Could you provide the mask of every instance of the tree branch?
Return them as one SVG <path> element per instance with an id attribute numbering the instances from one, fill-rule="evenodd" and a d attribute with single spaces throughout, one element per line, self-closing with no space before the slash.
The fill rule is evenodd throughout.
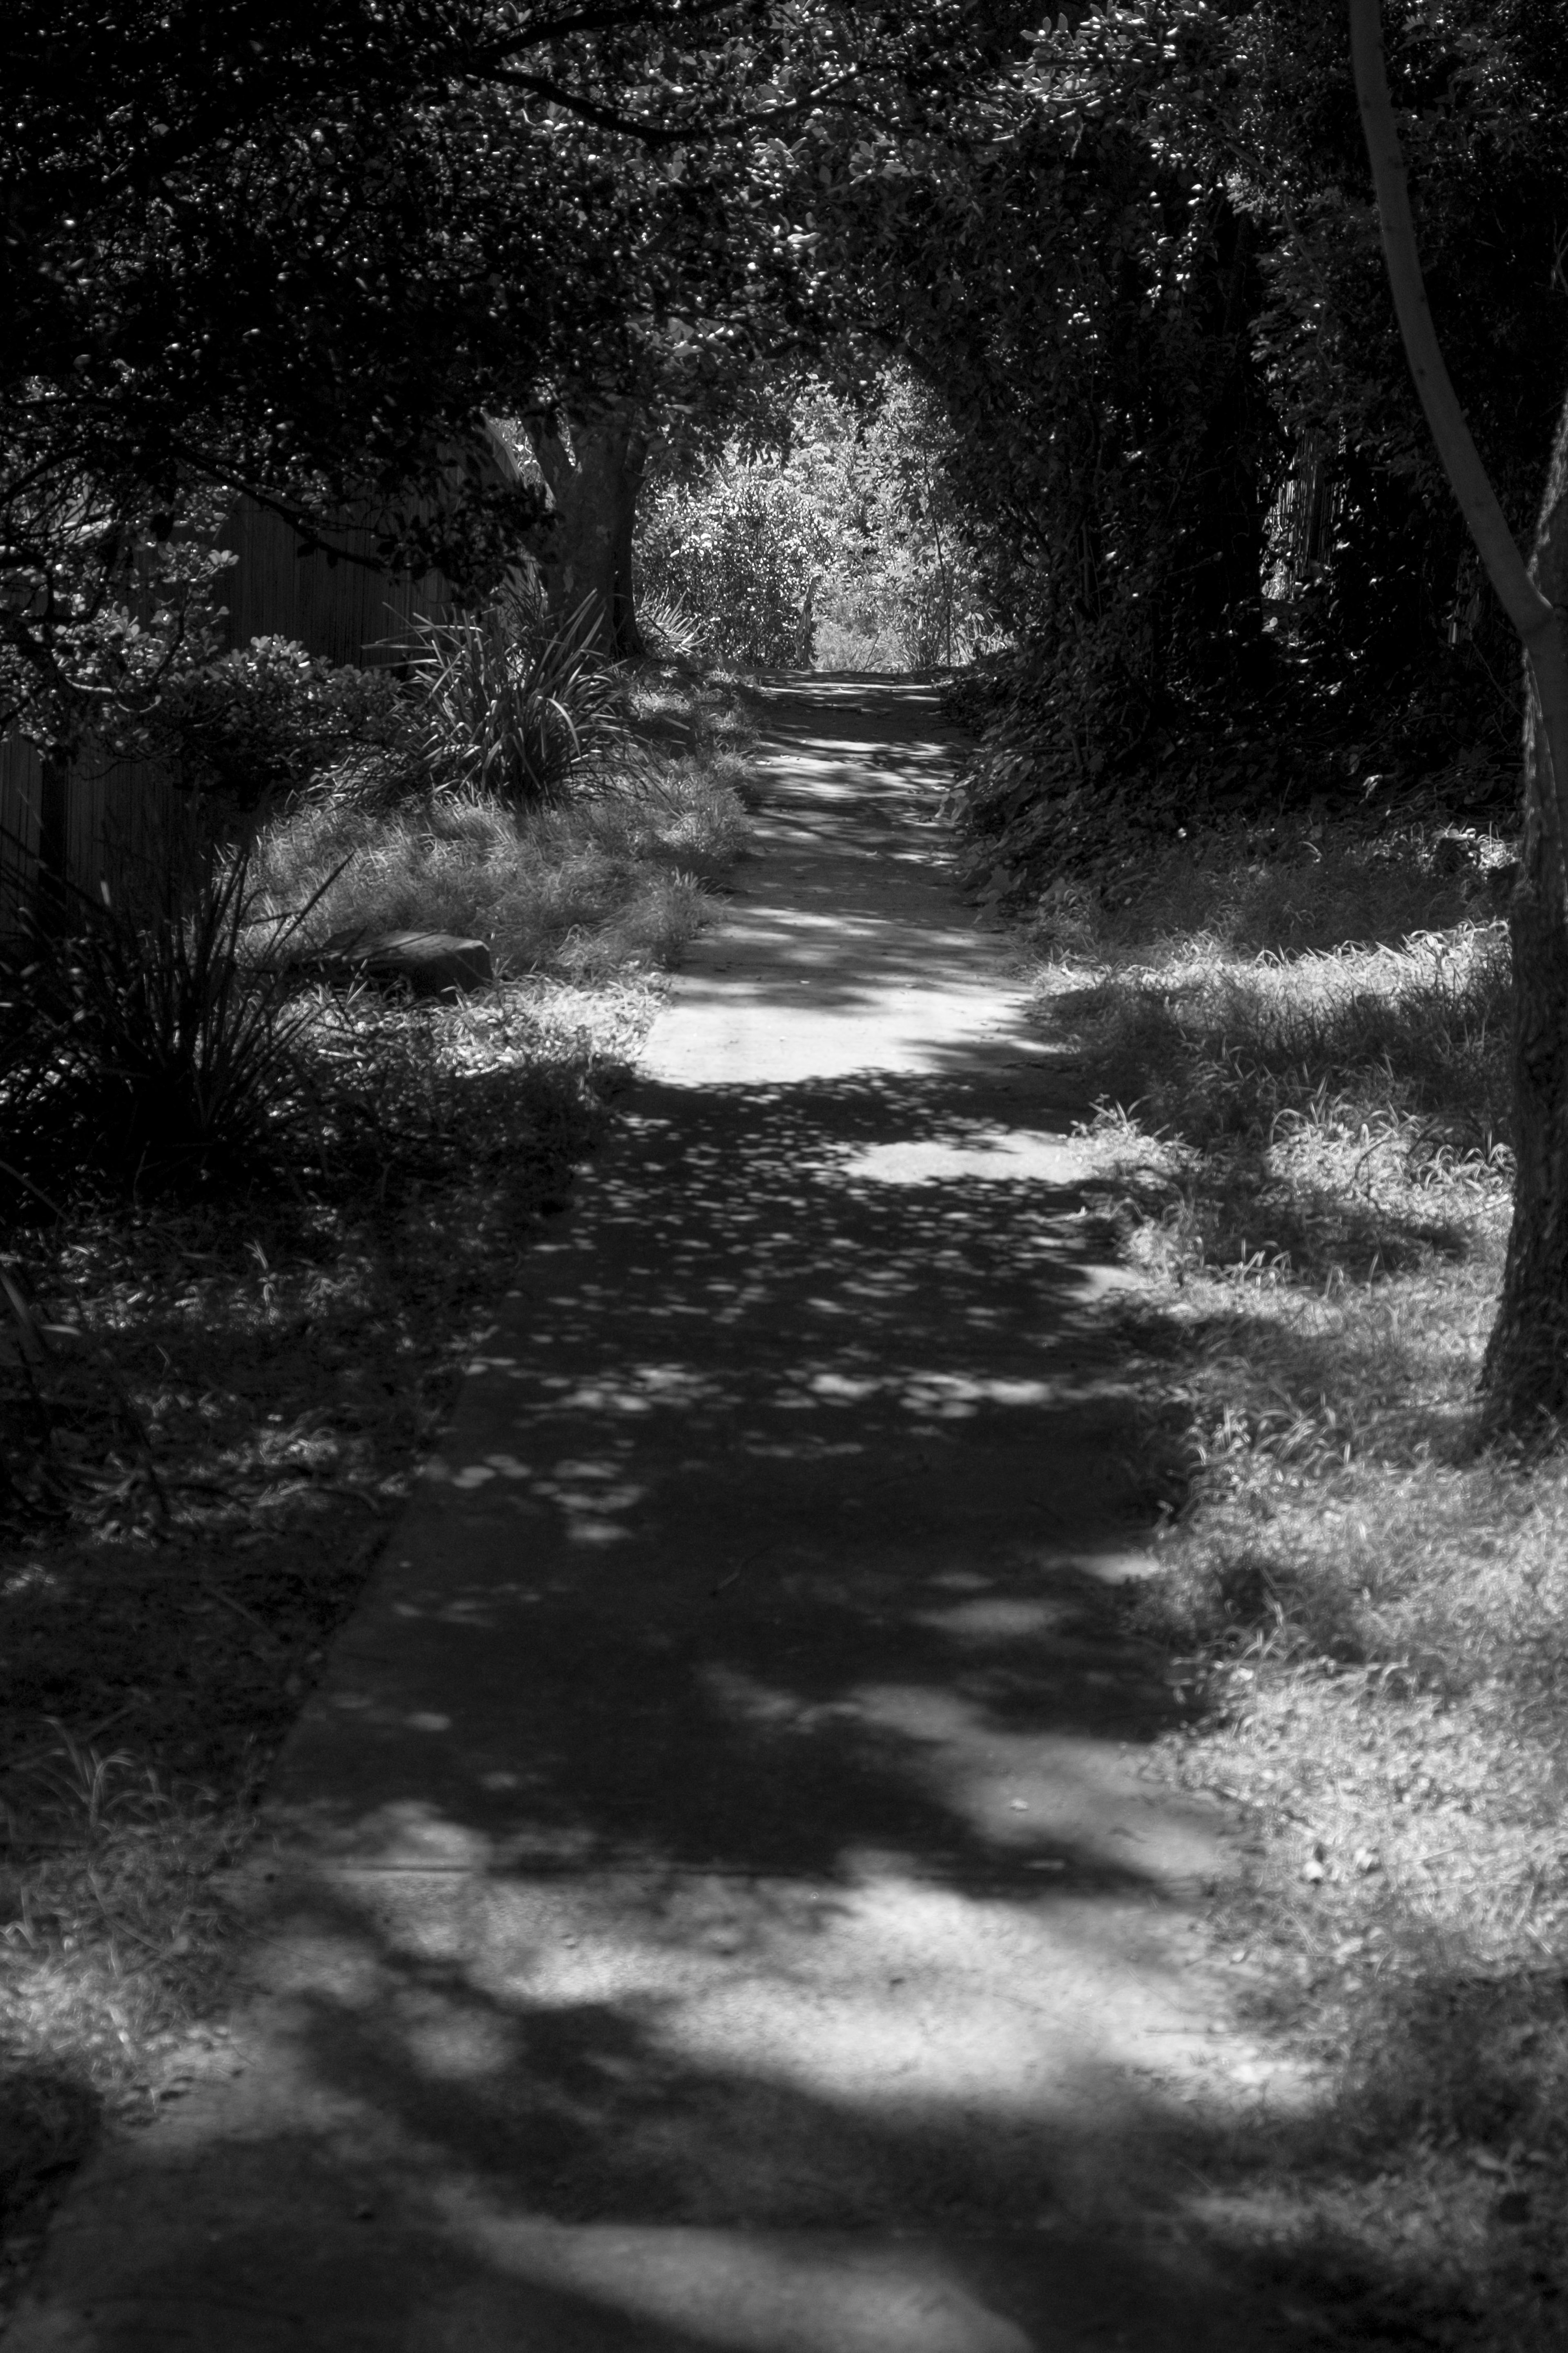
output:
<path id="1" fill-rule="evenodd" d="M 1380 0 L 1349 0 L 1352 69 L 1370 162 L 1391 290 L 1407 358 L 1436 448 L 1486 570 L 1523 644 L 1542 716 L 1552 778 L 1560 855 L 1568 849 L 1568 647 L 1556 607 L 1536 583 L 1503 514 L 1447 371 L 1428 306 L 1409 197 L 1407 176 L 1384 62 Z"/>
<path id="2" fill-rule="evenodd" d="M 470 79 L 524 91 L 576 116 L 597 128 L 654 146 L 690 144 L 693 133 L 690 124 L 671 128 L 624 113 L 542 75 L 507 66 L 466 69 Z"/>
<path id="3" fill-rule="evenodd" d="M 1527 640 L 1551 618 L 1552 609 L 1534 585 L 1490 483 L 1447 368 L 1430 313 L 1410 205 L 1406 172 L 1385 71 L 1379 0 L 1350 0 L 1352 50 L 1357 92 L 1371 165 L 1390 285 L 1407 358 L 1438 452 L 1491 582 L 1521 638 Z"/>

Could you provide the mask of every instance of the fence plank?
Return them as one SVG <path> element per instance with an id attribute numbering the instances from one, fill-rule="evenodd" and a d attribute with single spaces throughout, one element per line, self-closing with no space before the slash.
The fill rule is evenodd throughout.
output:
<path id="1" fill-rule="evenodd" d="M 219 595 L 228 612 L 227 641 L 235 649 L 265 636 L 289 638 L 334 663 L 377 667 L 395 661 L 415 614 L 447 610 L 445 585 L 438 575 L 394 577 L 362 562 L 330 562 L 325 553 L 300 554 L 299 539 L 287 522 L 252 500 L 239 500 L 218 542 L 239 558 L 223 578 Z M 167 815 L 178 786 L 166 765 L 142 759 L 105 763 L 84 759 L 72 771 L 68 821 L 68 880 L 77 890 L 97 896 L 103 884 L 112 888 L 116 863 L 142 850 Z M 0 938 L 16 937 L 33 881 L 37 860 L 41 764 L 37 748 L 14 731 L 0 738 Z M 366 556 L 374 549 L 373 532 L 345 531 L 344 544 Z"/>
<path id="2" fill-rule="evenodd" d="M 345 529 L 339 535 L 350 556 L 334 562 L 322 551 L 302 554 L 297 535 L 283 519 L 248 498 L 240 501 L 218 543 L 239 559 L 225 578 L 221 593 L 228 610 L 230 645 L 240 648 L 259 637 L 282 637 L 302 644 L 310 654 L 339 663 L 374 668 L 396 660 L 415 613 L 445 609 L 445 584 L 434 574 L 417 581 L 387 574 L 361 560 L 374 554 L 374 533 L 367 529 Z"/>
<path id="3" fill-rule="evenodd" d="M 0 738 L 0 938 L 12 937 L 18 932 L 37 856 L 43 763 L 37 747 L 14 731 Z"/>

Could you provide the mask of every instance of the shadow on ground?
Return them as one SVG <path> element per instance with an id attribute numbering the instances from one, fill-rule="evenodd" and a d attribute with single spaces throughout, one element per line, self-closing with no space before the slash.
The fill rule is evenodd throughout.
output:
<path id="1" fill-rule="evenodd" d="M 882 956 L 880 971 L 834 969 L 825 1019 L 858 1024 L 893 990 L 974 992 L 963 1034 L 931 1029 L 918 1062 L 770 1077 L 770 1023 L 796 1037 L 797 928 L 780 923 L 744 976 L 749 1017 L 698 1084 L 645 1082 L 600 1168 L 503 1299 L 418 1504 L 287 1751 L 275 1788 L 273 1858 L 247 1891 L 255 2000 L 166 2123 L 109 2156 L 65 2212 L 16 2353 L 194 2344 L 479 2353 L 1041 2353 L 1279 2346 L 1321 2338 L 1325 2298 L 1354 2296 L 1360 2342 L 1376 2342 L 1376 2296 L 1414 2284 L 1365 2281 L 1329 2242 L 1287 2260 L 1240 2195 L 1248 2172 L 1320 2130 L 1311 2080 L 1241 2036 L 1201 1929 L 1202 1892 L 1235 1866 L 1224 1815 L 1149 1771 L 1149 1746 L 1175 1713 L 1157 1662 L 1121 1625 L 1116 1583 L 1136 1567 L 1152 1486 L 1062 1132 L 1061 1086 L 951 917 L 915 951 L 928 876 L 899 888 L 879 866 L 848 958 Z M 837 831 L 823 860 L 859 855 Z"/>

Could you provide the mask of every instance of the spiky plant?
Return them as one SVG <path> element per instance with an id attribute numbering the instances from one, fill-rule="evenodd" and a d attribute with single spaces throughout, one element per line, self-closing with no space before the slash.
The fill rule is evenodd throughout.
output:
<path id="1" fill-rule="evenodd" d="M 287 948 L 315 903 L 259 917 L 248 849 L 214 844 L 196 812 L 175 812 L 149 848 L 121 864 L 121 883 L 95 900 L 75 893 L 63 936 L 30 941 L 28 965 L 16 977 L 26 1011 L 26 1041 L 3 1087 L 19 1151 L 31 1160 L 90 1167 L 112 1182 L 201 1182 L 251 1166 L 300 1092 L 296 1041 L 313 1014 L 288 967 Z"/>
<path id="2" fill-rule="evenodd" d="M 481 613 L 452 620 L 418 620 L 408 667 L 424 695 L 428 724 L 426 755 L 438 787 L 495 797 L 521 807 L 542 807 L 563 801 L 574 780 L 603 769 L 627 747 L 626 731 L 617 713 L 616 673 L 594 645 L 595 614 L 587 604 L 563 624 L 552 627 L 540 599 L 530 589 L 514 586 Z"/>

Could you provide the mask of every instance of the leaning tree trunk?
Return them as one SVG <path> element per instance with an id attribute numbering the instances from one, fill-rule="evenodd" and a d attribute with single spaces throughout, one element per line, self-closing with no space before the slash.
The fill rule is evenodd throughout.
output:
<path id="1" fill-rule="evenodd" d="M 1527 568 L 1479 458 L 1446 366 L 1427 306 L 1404 164 L 1384 60 L 1379 0 L 1349 0 L 1352 59 L 1393 297 L 1412 371 L 1442 462 L 1491 581 L 1522 640 L 1526 692 L 1522 858 L 1510 915 L 1513 952 L 1516 1194 L 1501 1301 L 1482 1371 L 1482 1391 L 1492 1425 L 1511 1435 L 1531 1436 L 1568 1416 L 1568 408 L 1560 425 L 1531 562 Z"/>
<path id="2" fill-rule="evenodd" d="M 643 651 L 637 623 L 632 573 L 633 532 L 647 454 L 647 435 L 634 409 L 619 406 L 586 421 L 572 420 L 570 445 L 554 430 L 542 430 L 535 438 L 536 452 L 552 496 L 553 524 L 541 565 L 551 611 L 564 619 L 592 606 L 594 636 L 604 651 L 618 659 Z"/>

